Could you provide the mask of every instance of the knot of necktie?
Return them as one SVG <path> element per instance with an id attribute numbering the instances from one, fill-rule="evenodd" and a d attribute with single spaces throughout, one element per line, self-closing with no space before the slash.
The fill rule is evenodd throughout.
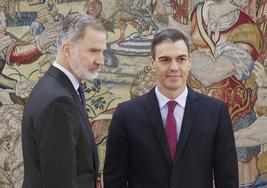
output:
<path id="1" fill-rule="evenodd" d="M 86 103 L 84 91 L 84 85 L 82 84 L 80 84 L 78 88 L 78 92 L 83 106 L 84 108 L 85 110 L 86 108 Z"/>
<path id="2" fill-rule="evenodd" d="M 168 113 L 173 113 L 174 110 L 177 103 L 178 102 L 171 100 L 173 101 L 168 101 L 167 106 L 168 104 Z"/>

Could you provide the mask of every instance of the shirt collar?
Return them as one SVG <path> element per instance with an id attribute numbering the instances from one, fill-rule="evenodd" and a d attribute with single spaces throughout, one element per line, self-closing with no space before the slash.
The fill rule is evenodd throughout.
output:
<path id="1" fill-rule="evenodd" d="M 68 77 L 76 91 L 78 89 L 79 85 L 79 83 L 75 76 L 68 70 L 59 64 L 55 61 L 54 60 L 53 66 L 59 69 Z"/>
<path id="2" fill-rule="evenodd" d="M 155 88 L 155 92 L 158 100 L 160 109 L 164 107 L 167 103 L 167 102 L 171 100 L 172 99 L 169 99 L 165 96 L 159 91 L 157 85 Z M 181 107 L 185 108 L 186 101 L 188 93 L 188 90 L 187 85 L 184 90 L 179 96 L 174 99 Z"/>

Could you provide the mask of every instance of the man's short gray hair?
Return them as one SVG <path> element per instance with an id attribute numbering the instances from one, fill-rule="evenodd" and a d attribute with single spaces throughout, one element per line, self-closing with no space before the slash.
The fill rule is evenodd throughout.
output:
<path id="1" fill-rule="evenodd" d="M 93 29 L 100 31 L 105 32 L 105 30 L 101 22 L 99 21 L 94 17 L 85 13 L 75 13 L 67 15 L 63 22 L 62 26 L 59 33 L 57 41 L 57 46 L 59 49 L 63 42 L 67 41 L 70 42 L 75 42 L 78 40 L 83 38 L 85 34 L 85 31 L 87 27 L 91 27 Z"/>

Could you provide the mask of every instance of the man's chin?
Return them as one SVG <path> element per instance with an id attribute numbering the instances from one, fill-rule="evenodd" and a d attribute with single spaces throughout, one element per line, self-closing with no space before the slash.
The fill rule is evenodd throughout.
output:
<path id="1" fill-rule="evenodd" d="M 84 80 L 91 81 L 97 78 L 98 74 L 98 72 L 93 73 L 89 72 L 88 72 L 82 76 L 83 81 Z"/>

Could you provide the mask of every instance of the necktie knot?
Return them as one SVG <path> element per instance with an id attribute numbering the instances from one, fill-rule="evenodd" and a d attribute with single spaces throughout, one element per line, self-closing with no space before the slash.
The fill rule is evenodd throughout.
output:
<path id="1" fill-rule="evenodd" d="M 173 100 L 169 100 L 171 101 L 168 101 L 167 106 L 168 104 L 168 113 L 173 113 L 174 110 L 177 103 L 177 102 Z"/>
<path id="2" fill-rule="evenodd" d="M 86 104 L 84 90 L 84 85 L 82 84 L 80 84 L 78 88 L 78 90 L 82 104 L 85 109 L 86 109 Z"/>
<path id="3" fill-rule="evenodd" d="M 78 88 L 79 95 L 80 93 L 84 93 L 84 88 L 83 84 L 80 84 Z"/>

